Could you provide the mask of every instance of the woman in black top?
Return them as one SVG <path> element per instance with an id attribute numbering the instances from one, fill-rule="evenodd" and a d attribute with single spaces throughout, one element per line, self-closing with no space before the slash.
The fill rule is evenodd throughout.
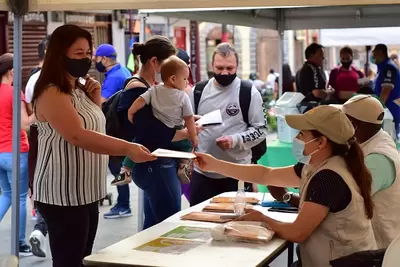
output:
<path id="1" fill-rule="evenodd" d="M 186 130 L 177 130 L 173 128 L 169 128 L 153 116 L 151 105 L 147 105 L 135 114 L 135 123 L 132 124 L 128 121 L 127 112 L 132 103 L 152 85 L 156 82 L 160 82 L 159 79 L 160 66 L 163 61 L 172 55 L 176 54 L 176 49 L 167 38 L 160 36 L 155 36 L 144 43 L 135 43 L 132 51 L 134 55 L 139 57 L 142 65 L 138 73 L 139 80 L 135 79 L 128 83 L 121 97 L 118 108 L 121 118 L 124 118 L 125 129 L 128 129 L 133 132 L 135 142 L 147 146 L 151 152 L 159 148 L 170 149 L 175 149 L 170 142 L 186 139 L 189 137 Z M 132 179 L 137 186 L 144 191 L 144 213 L 145 217 L 143 229 L 146 229 L 166 219 L 181 210 L 181 187 L 180 180 L 177 174 L 178 166 L 176 159 L 164 158 L 160 158 L 150 164 L 137 164 L 133 167 L 132 174 Z M 129 166 L 126 161 L 124 161 L 124 166 Z"/>
<path id="2" fill-rule="evenodd" d="M 213 171 L 248 182 L 278 186 L 301 187 L 301 199 L 299 215 L 293 223 L 286 223 L 277 221 L 257 211 L 245 215 L 239 220 L 264 222 L 283 239 L 301 244 L 300 250 L 304 266 L 328 266 L 334 256 L 346 256 L 357 251 L 375 249 L 373 231 L 369 221 L 373 215 L 373 206 L 371 196 L 371 176 L 364 163 L 362 152 L 354 136 L 354 128 L 344 113 L 329 106 L 320 106 L 302 115 L 287 115 L 286 120 L 289 126 L 300 131 L 293 142 L 293 153 L 300 163 L 294 166 L 279 168 L 272 168 L 261 166 L 233 164 L 218 160 L 207 154 L 197 154 L 196 164 L 204 171 Z M 355 231 L 356 235 L 335 235 L 336 232 L 346 233 Z M 310 244 L 320 243 L 319 248 L 311 248 Z M 330 242 L 335 242 L 335 248 L 329 248 Z M 319 252 L 312 253 L 311 249 L 315 249 Z M 333 256 L 328 255 L 330 249 Z"/>

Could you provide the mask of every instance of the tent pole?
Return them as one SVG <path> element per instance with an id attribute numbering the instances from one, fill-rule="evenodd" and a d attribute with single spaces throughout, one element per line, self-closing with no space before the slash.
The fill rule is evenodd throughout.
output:
<path id="1" fill-rule="evenodd" d="M 138 189 L 138 199 L 137 203 L 138 207 L 137 222 L 138 232 L 142 231 L 143 230 L 144 218 L 144 195 L 143 191 L 139 187 Z M 141 14 L 140 17 L 140 27 L 139 42 L 144 43 L 146 40 L 146 22 L 147 14 Z"/>
<path id="2" fill-rule="evenodd" d="M 20 142 L 21 120 L 21 89 L 22 71 L 21 73 L 22 65 L 22 31 L 23 15 L 14 14 L 13 37 L 13 52 L 14 56 L 13 63 L 14 74 L 13 87 L 14 88 L 13 95 L 12 140 L 12 210 L 12 226 L 11 249 L 12 255 L 19 256 L 19 238 L 20 206 Z"/>
<path id="3" fill-rule="evenodd" d="M 284 34 L 285 28 L 284 23 L 285 19 L 284 14 L 284 10 L 282 9 L 278 9 L 277 24 L 277 29 L 279 37 L 278 46 L 278 62 L 279 82 L 279 91 L 278 98 L 282 96 L 283 90 L 283 70 L 284 50 Z"/>

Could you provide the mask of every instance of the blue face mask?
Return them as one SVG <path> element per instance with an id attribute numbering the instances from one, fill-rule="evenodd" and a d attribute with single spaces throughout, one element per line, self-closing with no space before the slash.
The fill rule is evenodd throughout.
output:
<path id="1" fill-rule="evenodd" d="M 306 165 L 309 164 L 312 155 L 318 151 L 318 149 L 310 154 L 308 155 L 304 155 L 304 151 L 305 145 L 316 140 L 318 138 L 314 138 L 314 139 L 309 141 L 306 143 L 303 141 L 297 138 L 295 138 L 293 139 L 292 148 L 292 152 L 294 156 L 297 161 Z"/>

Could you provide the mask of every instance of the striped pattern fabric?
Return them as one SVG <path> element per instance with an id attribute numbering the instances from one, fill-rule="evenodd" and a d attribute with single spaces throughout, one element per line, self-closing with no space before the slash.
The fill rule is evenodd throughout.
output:
<path id="1" fill-rule="evenodd" d="M 107 170 L 108 156 L 93 153 L 74 146 L 69 143 L 46 122 L 38 122 L 38 150 L 37 163 L 35 171 L 34 186 L 34 200 L 43 203 L 61 206 L 74 206 L 90 204 L 106 196 L 106 174 Z M 105 133 L 105 118 L 100 108 L 96 105 L 87 97 L 83 91 L 77 89 L 72 92 L 71 99 L 85 129 Z"/>

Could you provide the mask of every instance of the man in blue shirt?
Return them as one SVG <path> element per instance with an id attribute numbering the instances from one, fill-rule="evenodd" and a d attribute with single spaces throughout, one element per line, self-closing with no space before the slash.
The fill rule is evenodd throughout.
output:
<path id="1" fill-rule="evenodd" d="M 117 62 L 117 54 L 115 48 L 109 44 L 102 44 L 97 49 L 95 54 L 96 68 L 99 72 L 105 73 L 105 79 L 102 86 L 102 91 L 101 93 L 103 102 L 107 101 L 113 94 L 122 89 L 127 78 L 131 77 L 131 72 L 126 68 Z M 117 186 L 118 196 L 116 205 L 107 213 L 104 214 L 104 218 L 108 219 L 132 216 L 132 213 L 130 207 L 130 195 L 129 184 L 124 184 L 126 185 Z M 115 177 L 119 174 L 121 166 L 110 161 L 109 166 L 111 172 Z"/>
<path id="2" fill-rule="evenodd" d="M 102 86 L 102 91 L 101 93 L 102 97 L 102 101 L 104 102 L 115 93 L 120 90 L 123 86 L 127 78 L 131 77 L 131 72 L 125 67 L 121 66 L 121 64 L 117 62 L 117 54 L 115 49 L 112 45 L 108 44 L 101 44 L 97 49 L 95 54 L 96 68 L 99 72 L 105 73 L 105 79 Z"/>
<path id="3" fill-rule="evenodd" d="M 388 55 L 388 49 L 386 45 L 382 44 L 377 44 L 372 53 L 373 53 L 371 61 L 377 65 L 378 69 L 377 77 L 375 81 L 374 90 L 375 94 L 379 97 L 380 101 L 389 109 L 394 119 L 397 137 L 399 135 L 400 113 L 400 75 L 398 67 Z"/>

